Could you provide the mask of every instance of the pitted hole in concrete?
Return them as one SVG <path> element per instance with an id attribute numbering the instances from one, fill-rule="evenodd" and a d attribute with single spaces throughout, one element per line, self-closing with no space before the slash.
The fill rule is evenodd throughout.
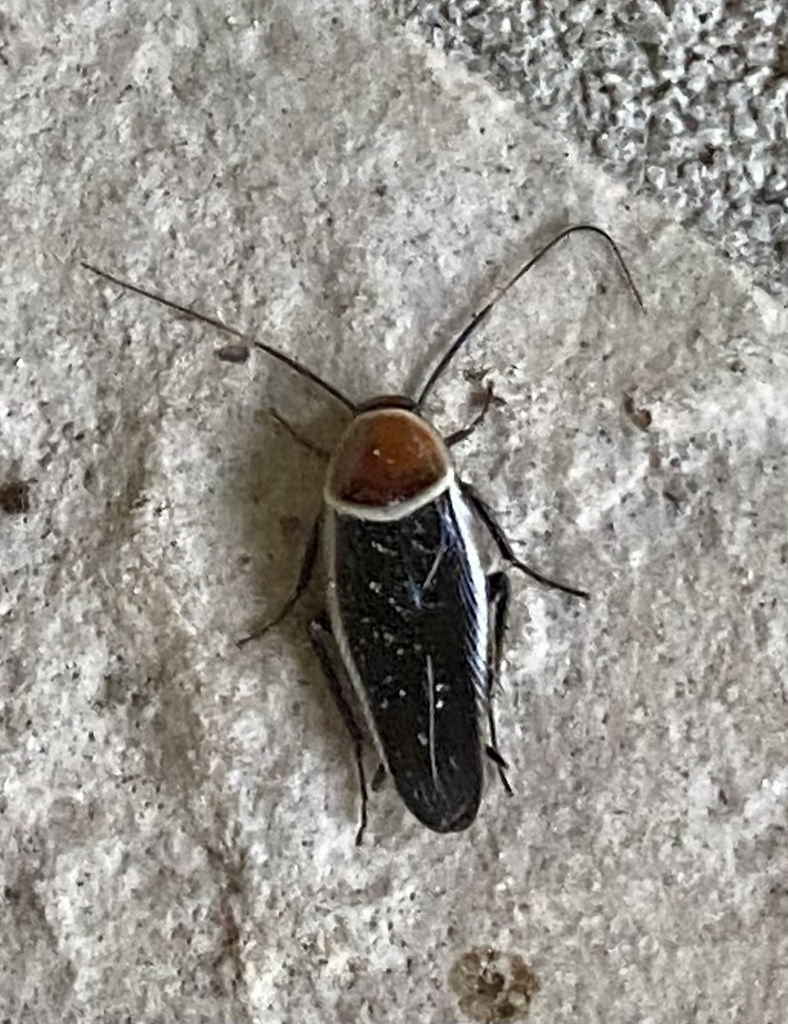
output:
<path id="1" fill-rule="evenodd" d="M 456 994 L 461 1012 L 476 1021 L 486 1024 L 523 1019 L 527 1016 L 531 1001 L 539 986 L 538 978 L 518 954 L 502 952 L 491 947 L 475 947 L 458 958 L 448 974 L 448 983 Z"/>
<path id="2" fill-rule="evenodd" d="M 10 515 L 24 515 L 30 511 L 30 481 L 18 480 L 12 480 L 0 485 L 0 511 Z"/>
<path id="3" fill-rule="evenodd" d="M 633 425 L 640 431 L 647 432 L 652 424 L 652 414 L 648 408 L 644 407 L 638 407 L 632 394 L 626 393 L 623 397 L 623 408 L 626 415 Z"/>

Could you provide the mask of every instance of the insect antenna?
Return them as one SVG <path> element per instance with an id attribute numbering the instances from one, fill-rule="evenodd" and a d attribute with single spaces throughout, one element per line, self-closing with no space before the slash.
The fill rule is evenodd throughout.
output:
<path id="1" fill-rule="evenodd" d="M 477 313 L 454 341 L 438 362 L 418 396 L 415 405 L 416 411 L 420 410 L 434 387 L 449 365 L 482 323 L 486 320 L 496 304 L 526 273 L 560 242 L 571 234 L 581 231 L 598 234 L 608 243 L 618 262 L 628 285 L 641 309 L 645 309 L 643 301 L 618 246 L 607 232 L 595 225 L 577 224 L 563 229 L 522 266 L 503 288 L 498 291 L 494 298 Z"/>
<path id="2" fill-rule="evenodd" d="M 278 361 L 323 390 L 353 413 L 357 411 L 356 405 L 337 389 L 298 361 L 216 318 L 198 312 L 188 307 L 126 281 L 120 279 L 82 260 L 82 267 L 120 287 L 181 313 L 189 318 L 213 327 L 242 341 L 246 348 L 257 348 Z M 225 360 L 231 362 L 243 361 L 243 351 L 237 345 L 226 350 Z"/>

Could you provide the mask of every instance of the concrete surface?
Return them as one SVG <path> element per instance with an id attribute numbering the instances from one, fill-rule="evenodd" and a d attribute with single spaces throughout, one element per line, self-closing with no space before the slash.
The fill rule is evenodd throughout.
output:
<path id="1" fill-rule="evenodd" d="M 544 1022 L 781 1024 L 788 1004 L 786 601 L 786 311 L 651 202 L 630 197 L 560 136 L 535 127 L 485 84 L 357 4 L 299 1 L 221 12 L 212 6 L 70 4 L 12 8 L 3 16 L 2 389 L 0 396 L 1 788 L 0 1020 L 18 1022 L 431 1022 L 520 1019 Z M 447 431 L 466 418 L 482 369 L 503 401 L 458 457 L 533 564 L 594 590 L 587 607 L 517 579 L 498 720 L 516 791 L 510 800 L 493 781 L 472 831 L 439 838 L 409 818 L 388 786 L 374 796 L 366 845 L 353 847 L 357 799 L 348 743 L 304 636 L 318 593 L 274 635 L 239 652 L 233 641 L 281 604 L 320 495 L 322 465 L 271 422 L 271 403 L 323 442 L 342 429 L 342 412 L 264 358 L 231 367 L 212 358 L 219 337 L 80 271 L 83 257 L 227 319 L 304 360 L 354 397 L 414 383 L 476 306 L 558 227 L 580 219 L 611 228 L 648 300 L 640 315 L 604 247 L 590 238 L 567 242 L 505 298 L 486 329 L 436 393 L 431 412 Z"/>
<path id="2" fill-rule="evenodd" d="M 424 39 L 483 75 L 508 96 L 520 99 L 538 124 L 563 131 L 625 182 L 633 194 L 657 195 L 684 224 L 700 227 L 720 251 L 748 261 L 765 287 L 788 303 L 788 6 L 781 0 L 621 0 L 605 3 L 588 0 L 388 0 L 399 18 L 417 25 Z"/>

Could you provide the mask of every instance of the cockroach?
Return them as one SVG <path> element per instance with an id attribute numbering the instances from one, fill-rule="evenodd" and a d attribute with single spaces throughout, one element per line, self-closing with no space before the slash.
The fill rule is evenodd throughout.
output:
<path id="1" fill-rule="evenodd" d="M 470 321 L 444 353 L 415 397 L 388 394 L 357 404 L 297 360 L 221 321 L 120 279 L 85 262 L 81 266 L 112 282 L 240 340 L 217 353 L 228 362 L 240 362 L 253 347 L 279 361 L 342 404 L 353 417 L 331 456 L 324 485 L 322 509 L 313 526 L 293 592 L 280 611 L 256 636 L 278 625 L 308 588 L 322 543 L 327 582 L 325 610 L 309 626 L 310 639 L 353 743 L 361 796 L 361 810 L 356 842 L 360 844 L 367 822 L 367 790 L 363 758 L 366 734 L 370 734 L 405 806 L 425 827 L 440 833 L 465 831 L 477 817 L 482 796 L 485 754 L 495 766 L 505 790 L 511 794 L 506 762 L 498 747 L 493 700 L 501 660 L 511 587 L 505 571 L 486 568 L 478 541 L 479 528 L 490 536 L 503 562 L 541 584 L 580 599 L 589 598 L 584 591 L 549 578 L 520 561 L 494 513 L 474 488 L 457 476 L 449 450 L 469 437 L 483 420 L 493 394 L 469 425 L 443 438 L 424 416 L 424 406 L 438 381 L 503 295 L 560 241 L 579 231 L 600 235 L 610 247 L 639 306 L 644 305 L 614 239 L 596 225 L 577 224 L 564 229 L 534 255 Z"/>

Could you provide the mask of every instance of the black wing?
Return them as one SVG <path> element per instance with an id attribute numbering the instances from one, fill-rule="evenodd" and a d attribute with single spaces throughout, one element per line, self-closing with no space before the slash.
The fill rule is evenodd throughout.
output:
<path id="1" fill-rule="evenodd" d="M 469 826 L 476 816 L 482 793 L 483 765 L 478 713 L 480 700 L 486 699 L 488 672 L 488 613 L 484 574 L 467 524 L 471 518 L 461 494 L 453 489 L 404 518 L 378 522 L 336 514 L 334 563 L 330 568 L 335 584 L 334 628 L 350 674 L 365 705 L 398 792 L 409 810 L 425 825 L 438 832 L 459 831 Z"/>

